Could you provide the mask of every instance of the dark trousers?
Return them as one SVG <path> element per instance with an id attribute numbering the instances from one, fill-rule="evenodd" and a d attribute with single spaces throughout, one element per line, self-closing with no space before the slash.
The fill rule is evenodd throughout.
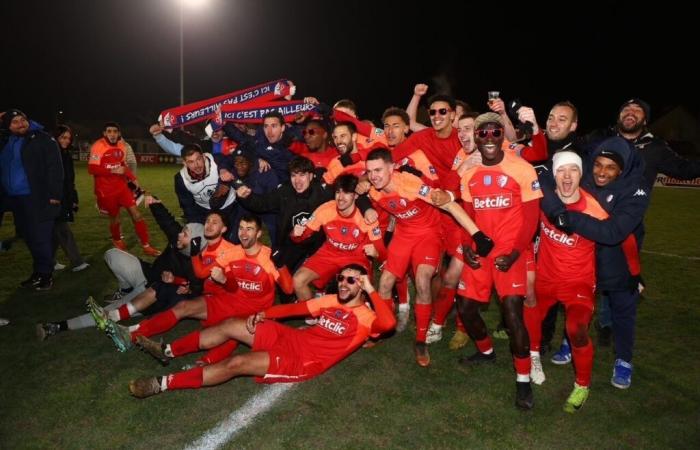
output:
<path id="1" fill-rule="evenodd" d="M 639 295 L 638 291 L 635 289 L 627 291 L 605 291 L 609 300 L 612 322 L 612 329 L 613 333 L 616 358 L 621 359 L 628 362 L 632 361 L 635 336 L 636 316 L 636 312 Z"/>
<path id="2" fill-rule="evenodd" d="M 75 239 L 68 222 L 62 221 L 56 221 L 54 225 L 53 234 L 53 245 L 54 255 L 55 255 L 58 247 L 60 246 L 68 257 L 70 261 L 71 266 L 75 267 L 85 263 L 78 249 Z"/>
<path id="3" fill-rule="evenodd" d="M 12 210 L 17 228 L 22 230 L 22 235 L 32 256 L 33 262 L 33 271 L 38 274 L 52 274 L 54 265 L 53 236 L 54 219 L 37 221 L 36 213 L 36 209 L 32 203 L 29 196 L 8 196 L 6 200 L 10 210 Z"/>

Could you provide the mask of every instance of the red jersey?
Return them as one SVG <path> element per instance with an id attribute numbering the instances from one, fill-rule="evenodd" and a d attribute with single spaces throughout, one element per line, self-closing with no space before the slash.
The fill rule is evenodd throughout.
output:
<path id="1" fill-rule="evenodd" d="M 316 209 L 305 225 L 308 230 L 316 232 L 322 227 L 326 236 L 326 240 L 322 247 L 343 257 L 354 256 L 361 258 L 366 257 L 363 249 L 364 245 L 376 242 L 382 239 L 381 231 L 376 221 L 368 226 L 365 222 L 362 214 L 357 207 L 349 217 L 344 217 L 339 214 L 335 200 L 331 200 L 323 204 Z"/>
<path id="2" fill-rule="evenodd" d="M 522 204 L 542 197 L 537 176 L 533 167 L 521 158 L 509 152 L 504 152 L 503 160 L 495 166 L 477 166 L 468 170 L 462 178 L 461 183 L 462 197 L 464 201 L 473 205 L 474 215 L 474 220 L 479 229 L 494 240 L 495 246 L 490 255 L 507 254 L 511 252 L 519 238 L 519 234 L 524 224 L 524 215 L 522 209 Z"/>
<path id="3" fill-rule="evenodd" d="M 540 241 L 537 260 L 537 278 L 549 280 L 553 282 L 568 282 L 572 280 L 580 280 L 588 284 L 595 284 L 595 242 L 584 238 L 576 233 L 568 235 L 551 224 L 542 212 L 540 224 Z M 567 210 L 581 212 L 601 220 L 605 219 L 609 216 L 592 195 L 580 188 L 581 197 L 577 202 L 565 205 Z"/>
<path id="4" fill-rule="evenodd" d="M 121 139 L 114 145 L 110 143 L 106 138 L 101 138 L 94 143 L 91 148 L 88 165 L 88 172 L 94 176 L 94 191 L 97 196 L 103 197 L 116 194 L 124 189 L 128 189 L 127 184 L 127 180 L 133 180 L 136 178 L 129 169 L 125 162 L 126 150 L 124 143 Z M 125 167 L 125 174 L 115 174 L 111 172 L 112 168 Z"/>
<path id="5" fill-rule="evenodd" d="M 436 233 L 441 236 L 441 216 L 439 211 L 430 201 L 431 187 L 413 174 L 394 171 L 391 182 L 394 187 L 394 192 L 386 193 L 379 191 L 372 187 L 368 193 L 373 202 L 396 218 L 396 234 L 407 236 L 423 236 Z"/>
<path id="6" fill-rule="evenodd" d="M 240 246 L 233 244 L 228 241 L 222 239 L 214 245 L 208 245 L 201 251 L 199 255 L 192 257 L 193 270 L 198 279 L 205 279 L 204 288 L 204 293 L 221 293 L 226 292 L 223 286 L 207 278 L 210 276 L 212 268 L 217 266 L 225 269 L 234 256 L 238 254 L 237 250 Z"/>
<path id="7" fill-rule="evenodd" d="M 347 307 L 338 302 L 337 295 L 329 295 L 300 303 L 308 310 L 305 314 L 320 318 L 317 324 L 303 330 L 297 335 L 300 340 L 302 355 L 297 355 L 307 360 L 313 360 L 322 372 L 346 357 L 362 345 L 368 338 L 386 330 L 373 330 L 373 325 L 377 316 L 366 304 L 353 307 Z M 265 311 L 265 316 L 270 319 L 287 317 L 288 305 L 277 305 Z"/>
<path id="8" fill-rule="evenodd" d="M 263 244 L 256 255 L 248 255 L 241 246 L 236 245 L 228 257 L 228 264 L 223 268 L 227 278 L 227 287 L 235 281 L 235 301 L 242 301 L 259 304 L 259 311 L 270 306 L 274 303 L 275 290 L 275 282 L 279 279 L 280 275 L 271 259 L 272 250 Z"/>
<path id="9" fill-rule="evenodd" d="M 459 178 L 456 173 L 452 171 L 453 164 L 458 153 L 462 146 L 459 140 L 457 131 L 453 128 L 448 138 L 441 138 L 437 136 L 436 131 L 432 128 L 427 128 L 411 135 L 403 142 L 395 147 L 392 154 L 395 161 L 399 161 L 417 150 L 421 150 L 425 155 L 436 172 L 440 182 L 439 186 L 443 189 L 458 193 L 459 182 Z"/>

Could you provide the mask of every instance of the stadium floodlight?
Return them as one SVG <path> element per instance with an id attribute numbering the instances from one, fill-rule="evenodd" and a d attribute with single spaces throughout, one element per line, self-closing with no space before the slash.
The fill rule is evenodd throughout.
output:
<path id="1" fill-rule="evenodd" d="M 186 7 L 188 10 L 202 9 L 208 4 L 208 0 L 178 0 L 179 4 L 180 20 L 180 105 L 184 105 L 184 29 L 183 25 L 184 21 L 184 11 Z"/>

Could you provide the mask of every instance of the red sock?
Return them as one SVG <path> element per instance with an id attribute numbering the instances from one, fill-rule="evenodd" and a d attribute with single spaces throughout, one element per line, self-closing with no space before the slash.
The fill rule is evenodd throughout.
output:
<path id="1" fill-rule="evenodd" d="M 122 305 L 118 308 L 119 317 L 120 321 L 123 320 L 130 318 L 130 314 L 128 310 L 128 308 L 126 304 Z"/>
<path id="2" fill-rule="evenodd" d="M 476 346 L 479 352 L 484 353 L 486 353 L 490 351 L 493 351 L 493 344 L 490 336 L 487 335 L 484 339 L 475 341 Z"/>
<path id="3" fill-rule="evenodd" d="M 168 375 L 167 378 L 167 387 L 172 390 L 177 389 L 200 388 L 203 383 L 203 367 L 196 367 L 186 371 Z"/>
<path id="4" fill-rule="evenodd" d="M 573 359 L 573 363 L 575 367 L 575 373 L 576 383 L 581 386 L 589 386 L 590 384 L 593 362 L 594 349 L 590 339 L 589 338 L 587 345 L 580 347 L 571 346 L 571 348 Z"/>
<path id="5" fill-rule="evenodd" d="M 200 329 L 193 332 L 184 336 L 184 337 L 177 339 L 170 344 L 170 346 L 173 356 L 177 357 L 200 350 L 199 345 L 200 333 Z"/>
<path id="6" fill-rule="evenodd" d="M 416 342 L 423 343 L 425 342 L 428 328 L 431 317 L 432 311 L 432 304 L 416 304 L 415 307 L 416 331 Z"/>
<path id="7" fill-rule="evenodd" d="M 179 322 L 175 315 L 171 310 L 167 310 L 139 323 L 139 327 L 132 335 L 132 340 L 138 334 L 148 337 L 166 332 L 175 326 Z"/>
<path id="8" fill-rule="evenodd" d="M 537 306 L 531 307 L 523 306 L 523 319 L 530 341 L 530 350 L 540 352 L 542 321 L 542 317 L 539 309 Z"/>
<path id="9" fill-rule="evenodd" d="M 529 376 L 531 368 L 531 359 L 529 355 L 527 357 L 521 358 L 513 356 L 513 360 L 516 373 L 519 375 L 525 375 Z"/>
<path id="10" fill-rule="evenodd" d="M 119 240 L 121 239 L 121 235 L 120 224 L 119 222 L 115 223 L 110 223 L 109 227 L 110 229 L 110 233 L 112 237 L 113 240 Z"/>
<path id="11" fill-rule="evenodd" d="M 466 334 L 466 330 L 459 314 L 457 314 L 456 317 L 456 329 Z"/>
<path id="12" fill-rule="evenodd" d="M 238 345 L 238 342 L 234 340 L 229 340 L 220 345 L 209 350 L 203 357 L 198 360 L 208 364 L 214 364 L 227 358 L 234 352 Z"/>
<path id="13" fill-rule="evenodd" d="M 408 277 L 404 276 L 402 279 L 396 282 L 396 287 L 398 298 L 399 304 L 404 304 L 408 303 L 408 294 L 409 290 L 408 281 Z"/>
<path id="14" fill-rule="evenodd" d="M 134 223 L 136 233 L 142 245 L 145 246 L 149 244 L 149 238 L 148 229 L 145 220 L 141 219 Z"/>
<path id="15" fill-rule="evenodd" d="M 438 325 L 444 325 L 447 317 L 453 306 L 456 289 L 443 287 L 439 291 L 434 306 L 434 315 L 433 322 Z"/>

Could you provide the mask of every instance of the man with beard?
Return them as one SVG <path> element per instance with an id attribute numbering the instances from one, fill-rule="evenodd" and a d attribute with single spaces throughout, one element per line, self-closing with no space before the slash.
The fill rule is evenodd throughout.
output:
<path id="1" fill-rule="evenodd" d="M 138 187 L 136 178 L 126 164 L 125 159 L 126 152 L 119 125 L 114 122 L 107 122 L 103 128 L 103 137 L 95 142 L 91 147 L 88 165 L 88 172 L 94 176 L 94 188 L 100 212 L 109 216 L 110 222 L 110 229 L 113 245 L 117 248 L 126 251 L 127 247 L 121 236 L 119 213 L 122 207 L 126 208 L 133 222 L 136 233 L 140 241 L 145 254 L 151 256 L 157 256 L 161 253 L 149 244 L 148 227 L 137 207 L 133 192 L 129 187 L 128 182 Z"/>
<path id="2" fill-rule="evenodd" d="M 458 309 L 468 333 L 477 346 L 477 353 L 459 361 L 466 365 L 495 361 L 495 355 L 492 342 L 479 311 L 481 306 L 489 301 L 492 288 L 496 289 L 505 323 L 510 333 L 510 346 L 516 373 L 516 407 L 523 409 L 532 409 L 533 403 L 530 375 L 531 364 L 528 335 L 523 322 L 523 304 L 526 293 L 527 278 L 525 257 L 521 257 L 529 245 L 536 229 L 539 210 L 539 200 L 542 196 L 535 171 L 530 164 L 510 152 L 503 152 L 504 129 L 501 117 L 495 113 L 485 113 L 475 119 L 475 142 L 482 156 L 482 164 L 467 171 L 462 178 L 462 197 L 465 202 L 465 209 L 473 215 L 476 225 L 494 240 L 495 245 L 489 256 L 480 259 L 470 246 L 464 245 L 466 263 L 470 266 L 464 270 L 458 291 Z"/>
<path id="3" fill-rule="evenodd" d="M 654 136 L 647 128 L 650 118 L 650 105 L 639 98 L 633 98 L 623 103 L 619 109 L 617 122 L 615 126 L 609 129 L 592 133 L 588 138 L 595 142 L 607 136 L 620 136 L 635 147 L 641 155 L 645 165 L 644 176 L 645 187 L 649 192 L 655 183 L 658 172 L 668 176 L 684 180 L 700 177 L 700 160 L 688 160 L 681 157 L 671 149 L 663 139 Z"/>
<path id="4" fill-rule="evenodd" d="M 333 184 L 336 178 L 342 174 L 352 174 L 358 177 L 365 173 L 365 161 L 360 157 L 357 145 L 358 134 L 354 124 L 350 122 L 339 122 L 333 127 L 332 138 L 339 155 L 328 163 L 327 170 L 323 175 L 324 182 L 328 184 Z M 355 156 L 352 163 L 343 165 L 343 161 L 351 162 L 347 159 L 352 157 Z"/>
<path id="5" fill-rule="evenodd" d="M 226 257 L 211 261 L 193 256 L 193 265 L 196 276 L 201 279 L 206 278 L 219 289 L 211 289 L 205 284 L 205 294 L 194 299 L 180 302 L 172 308 L 128 328 L 116 324 L 98 312 L 94 317 L 99 327 L 111 334 L 118 348 L 129 349 L 139 336 L 147 337 L 163 333 L 171 329 L 182 319 L 189 318 L 199 319 L 204 327 L 214 325 L 230 317 L 246 317 L 271 306 L 274 300 L 275 282 L 279 283 L 283 290 L 290 294 L 292 290 L 292 281 L 288 274 L 285 276 L 276 270 L 270 258 L 272 250 L 259 242 L 262 233 L 260 220 L 255 216 L 244 216 L 240 222 L 238 230 L 240 245 L 233 246 Z M 224 242 L 220 238 L 225 231 L 220 214 L 211 213 L 205 225 L 205 238 L 209 241 Z M 235 348 L 228 345 L 223 348 L 217 349 L 207 356 L 209 362 L 230 354 Z"/>
<path id="6" fill-rule="evenodd" d="M 310 379 L 326 371 L 356 350 L 371 336 L 377 336 L 391 330 L 395 325 L 395 319 L 391 310 L 381 299 L 373 287 L 364 267 L 356 265 L 350 265 L 343 268 L 337 276 L 338 294 L 289 305 L 278 305 L 252 315 L 245 319 L 238 318 L 230 319 L 214 327 L 199 331 L 166 345 L 140 338 L 139 344 L 159 360 L 215 347 L 229 341 L 240 342 L 251 347 L 253 351 L 231 357 L 218 363 L 160 377 L 140 378 L 129 383 L 129 389 L 132 395 L 138 398 L 145 398 L 169 390 L 198 388 L 220 384 L 239 376 L 254 376 L 258 383 L 296 382 Z M 295 329 L 272 320 L 297 316 L 312 316 L 319 319 L 316 325 L 302 329 Z M 374 311 L 367 305 L 364 293 L 368 294 Z"/>

